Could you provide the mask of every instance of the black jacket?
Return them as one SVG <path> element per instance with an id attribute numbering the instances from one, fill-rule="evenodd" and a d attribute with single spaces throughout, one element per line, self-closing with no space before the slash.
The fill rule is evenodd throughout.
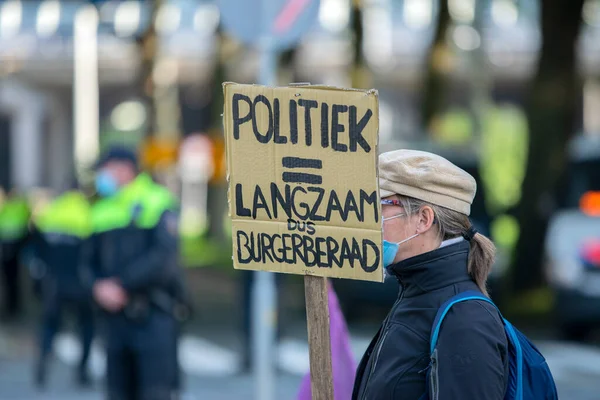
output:
<path id="1" fill-rule="evenodd" d="M 85 243 L 82 251 L 80 276 L 87 290 L 91 292 L 94 281 L 103 278 L 116 278 L 127 292 L 132 304 L 134 299 L 152 303 L 166 296 L 174 301 L 181 299 L 183 289 L 181 272 L 178 266 L 178 234 L 173 228 L 171 222 L 176 220 L 176 214 L 170 211 L 165 211 L 156 226 L 146 229 L 139 228 L 133 224 L 126 227 L 99 233 L 94 233 Z"/>
<path id="2" fill-rule="evenodd" d="M 79 278 L 79 263 L 84 239 L 71 235 L 43 232 L 33 227 L 31 231 L 30 251 L 38 266 L 41 267 L 41 275 L 34 278 L 41 281 L 37 284 L 43 284 L 48 290 L 45 292 L 52 295 L 58 295 L 65 298 L 73 300 L 83 300 L 86 296 L 82 283 Z"/>
<path id="3" fill-rule="evenodd" d="M 405 260 L 390 267 L 388 271 L 397 278 L 401 286 L 399 296 L 380 330 L 369 346 L 358 367 L 352 400 L 419 400 L 426 390 L 426 372 L 430 369 L 431 378 L 437 389 L 435 393 L 430 393 L 430 400 L 502 400 L 506 389 L 508 374 L 508 344 L 499 313 L 492 305 L 481 301 L 469 301 L 454 305 L 446 316 L 440 334 L 434 363 L 430 358 L 429 347 L 432 325 L 439 307 L 454 294 L 470 290 L 479 290 L 467 272 L 469 244 L 466 240 Z"/>

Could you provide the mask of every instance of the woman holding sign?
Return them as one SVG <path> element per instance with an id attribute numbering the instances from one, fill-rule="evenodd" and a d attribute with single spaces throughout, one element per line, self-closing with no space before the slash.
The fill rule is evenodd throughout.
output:
<path id="1" fill-rule="evenodd" d="M 357 371 L 353 399 L 362 400 L 415 400 L 428 398 L 432 400 L 502 400 L 505 395 L 509 372 L 508 344 L 501 317 L 493 305 L 480 300 L 462 302 L 453 306 L 445 316 L 434 353 L 430 358 L 430 339 L 437 312 L 441 305 L 458 293 L 474 291 L 487 296 L 486 281 L 493 265 L 495 249 L 492 242 L 474 229 L 468 217 L 476 189 L 474 178 L 442 157 L 421 151 L 399 150 L 380 155 L 379 161 L 379 177 L 382 206 L 384 246 L 384 263 L 387 273 L 397 278 L 400 285 L 400 296 L 364 356 Z"/>

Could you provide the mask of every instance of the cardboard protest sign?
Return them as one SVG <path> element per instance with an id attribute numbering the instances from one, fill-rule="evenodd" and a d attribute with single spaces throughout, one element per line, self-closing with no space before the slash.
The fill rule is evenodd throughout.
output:
<path id="1" fill-rule="evenodd" d="M 377 177 L 378 115 L 378 92 L 314 86 L 272 88 L 260 86 L 224 83 L 225 106 L 224 115 L 229 187 L 229 207 L 232 220 L 234 268 L 374 281 L 383 281 L 381 219 Z"/>

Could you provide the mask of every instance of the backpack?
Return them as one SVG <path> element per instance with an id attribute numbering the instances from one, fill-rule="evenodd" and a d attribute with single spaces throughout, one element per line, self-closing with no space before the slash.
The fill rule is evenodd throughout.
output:
<path id="1" fill-rule="evenodd" d="M 509 348 L 509 374 L 507 388 L 504 399 L 509 400 L 559 400 L 554 380 L 545 359 L 532 342 L 500 314 L 508 340 Z M 460 302 L 472 300 L 478 300 L 485 301 L 497 307 L 490 299 L 475 291 L 467 291 L 456 295 L 445 302 L 439 309 L 433 324 L 430 342 L 430 353 L 432 357 L 436 348 L 441 326 L 444 318 L 453 305 Z M 422 400 L 431 399 L 430 368 L 426 377 L 427 390 Z"/>

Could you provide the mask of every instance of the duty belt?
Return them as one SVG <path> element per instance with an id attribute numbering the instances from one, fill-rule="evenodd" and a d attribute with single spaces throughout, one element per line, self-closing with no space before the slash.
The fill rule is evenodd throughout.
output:
<path id="1" fill-rule="evenodd" d="M 182 303 L 177 301 L 171 296 L 163 291 L 157 290 L 149 292 L 149 295 L 142 295 L 132 296 L 128 303 L 124 309 L 124 313 L 127 318 L 136 321 L 141 321 L 148 317 L 152 309 L 155 308 L 170 315 L 177 320 L 182 322 L 188 319 L 190 315 L 189 307 Z"/>

